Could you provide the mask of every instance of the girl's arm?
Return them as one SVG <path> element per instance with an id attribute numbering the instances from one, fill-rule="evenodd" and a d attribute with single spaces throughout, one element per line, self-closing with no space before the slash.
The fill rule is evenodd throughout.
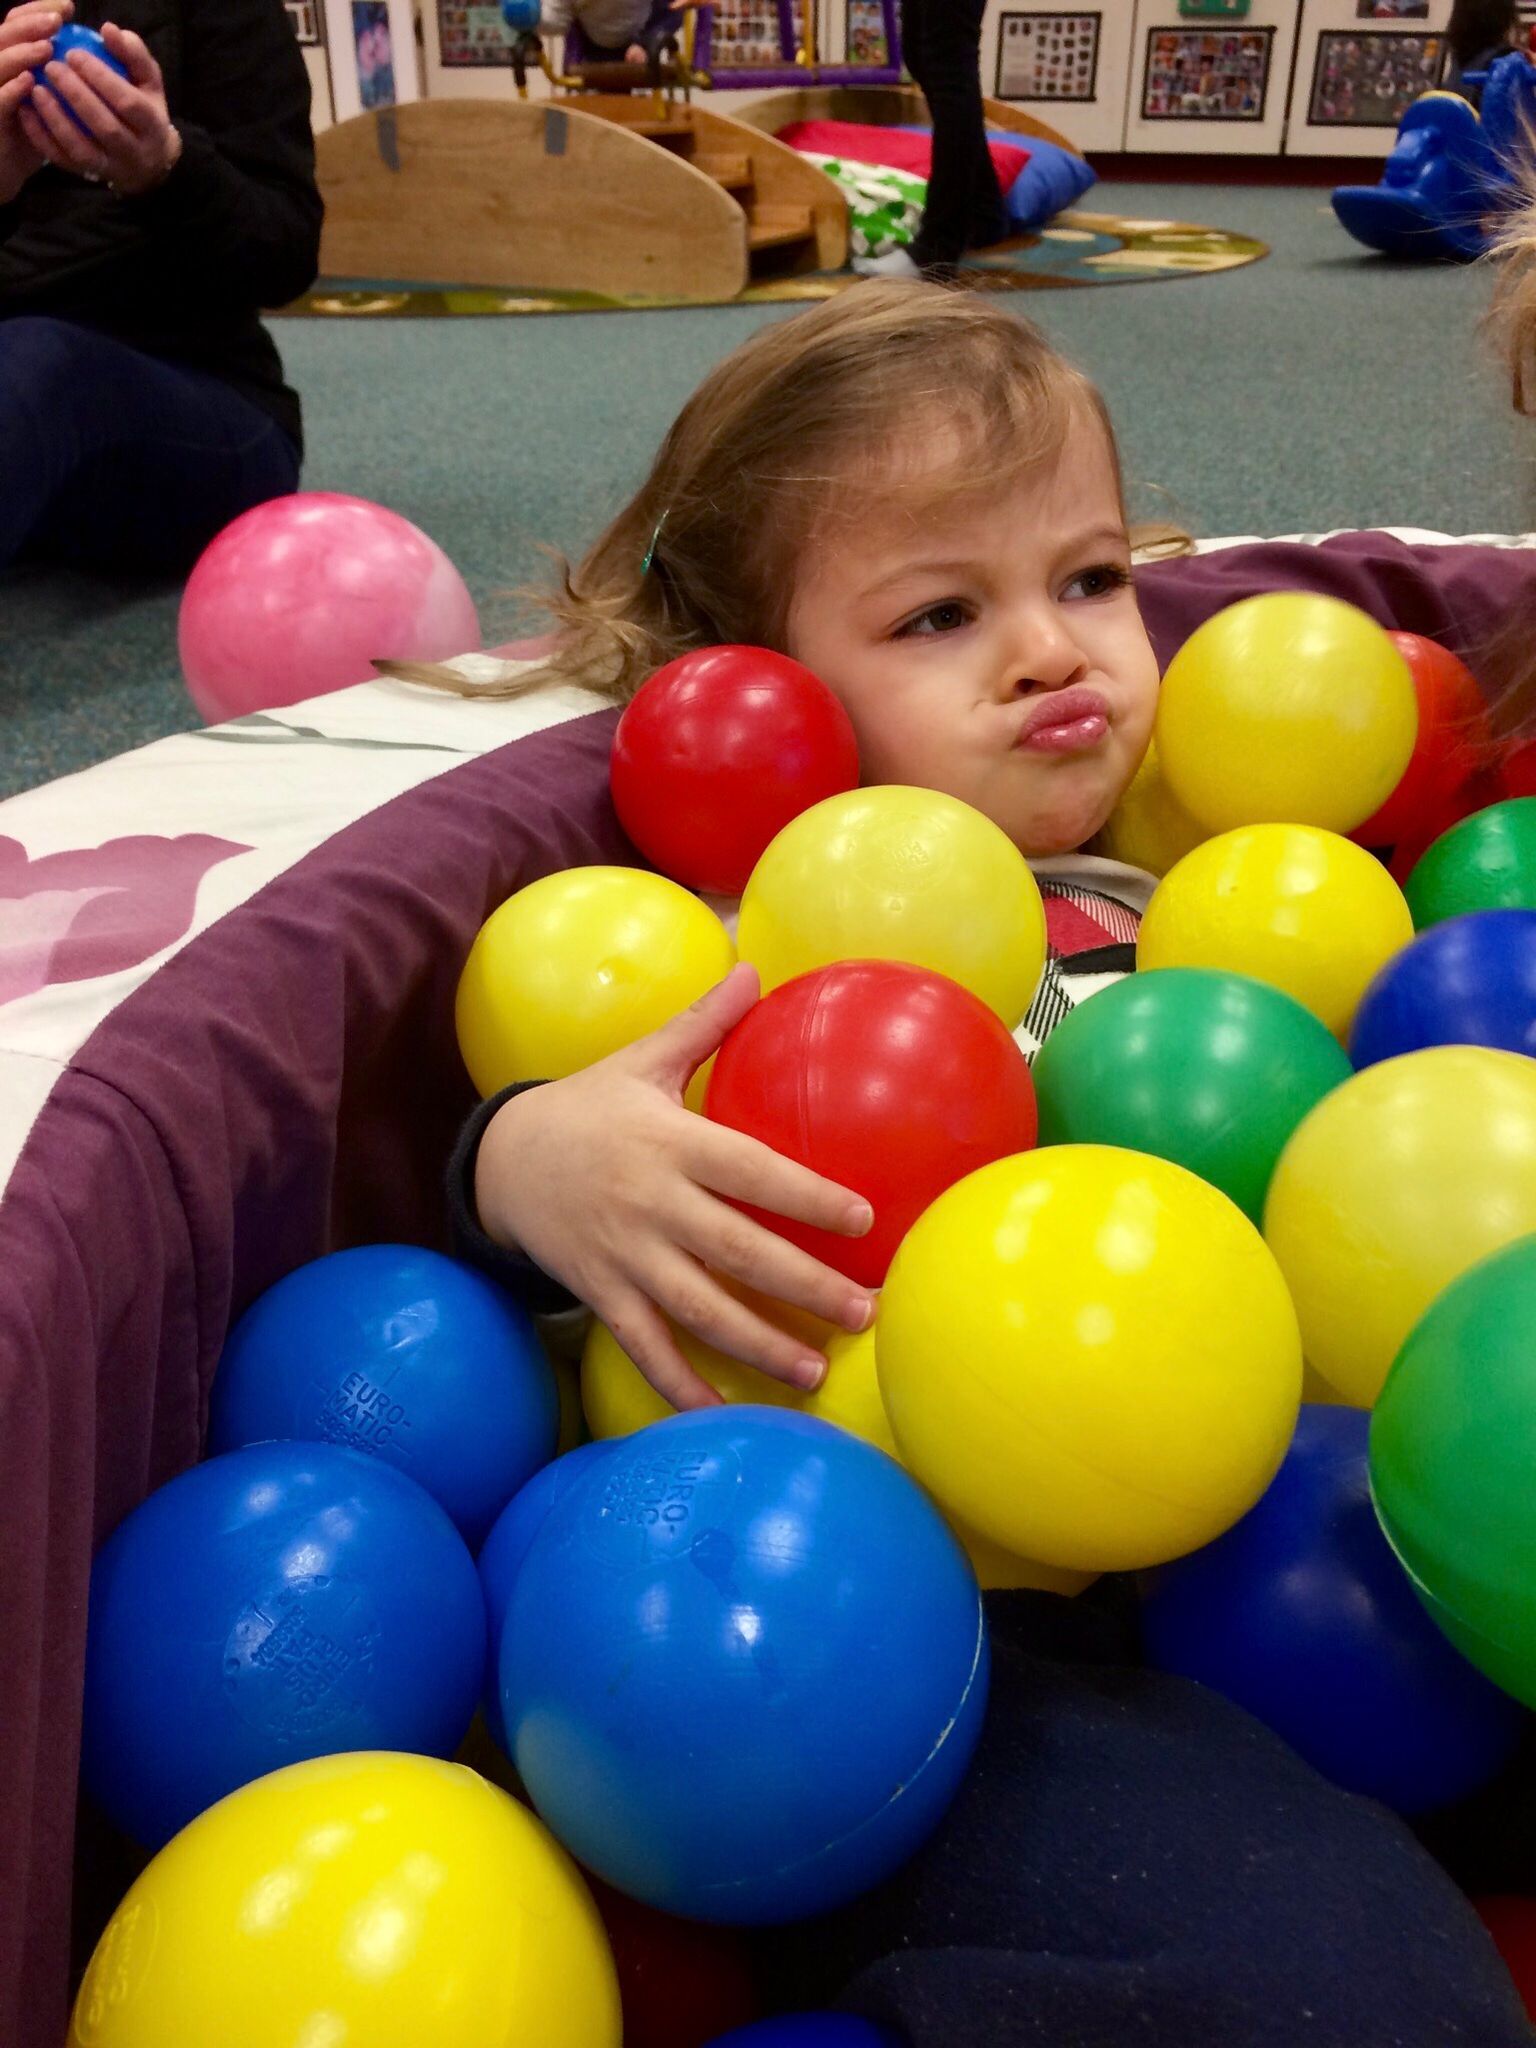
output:
<path id="1" fill-rule="evenodd" d="M 825 1375 L 826 1359 L 746 1307 L 715 1276 L 724 1275 L 848 1329 L 864 1329 L 874 1312 L 871 1295 L 732 1206 L 739 1202 L 849 1236 L 863 1235 L 873 1219 L 867 1202 L 744 1135 L 709 1122 L 682 1106 L 688 1081 L 756 1000 L 757 976 L 740 966 L 717 988 L 658 1032 L 573 1076 L 515 1094 L 492 1113 L 480 1139 L 473 1168 L 474 1207 L 479 1225 L 495 1245 L 520 1254 L 596 1311 L 657 1391 L 679 1408 L 718 1400 L 684 1359 L 667 1321 L 781 1380 L 811 1388 Z"/>

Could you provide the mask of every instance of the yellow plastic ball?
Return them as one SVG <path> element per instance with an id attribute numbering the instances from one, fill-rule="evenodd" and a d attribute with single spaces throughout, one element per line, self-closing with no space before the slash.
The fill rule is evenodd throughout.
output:
<path id="1" fill-rule="evenodd" d="M 618 1986 L 603 1927 L 577 1869 L 533 1814 L 463 1766 L 403 1754 L 357 1753 L 302 1762 L 253 1782 L 208 1809 L 164 1847 L 133 1884 L 98 1944 L 74 2007 L 72 2048 L 415 2048 L 618 2048 L 621 2032 Z"/>
<path id="2" fill-rule="evenodd" d="M 515 893 L 485 922 L 470 951 L 457 988 L 456 1021 L 460 1049 L 475 1088 L 485 1097 L 516 1081 L 559 1078 L 590 1065 L 657 1029 L 723 979 L 735 962 L 735 949 L 720 919 L 687 890 L 661 876 L 621 867 L 590 866 L 549 875 Z"/>
<path id="3" fill-rule="evenodd" d="M 1186 854 L 1212 835 L 1174 799 L 1163 774 L 1155 746 L 1150 747 L 1126 792 L 1100 832 L 1097 846 L 1104 855 L 1160 877 Z"/>
<path id="4" fill-rule="evenodd" d="M 727 1402 L 790 1407 L 841 1427 L 903 1462 L 884 1409 L 877 1377 L 875 1328 L 854 1334 L 824 1327 L 809 1339 L 826 1350 L 829 1373 L 815 1392 L 797 1391 L 682 1333 L 675 1332 L 690 1363 Z M 646 1380 L 605 1325 L 593 1323 L 584 1353 L 582 1375 L 583 1403 L 594 1439 L 626 1435 L 676 1412 Z M 969 1555 L 980 1584 L 987 1589 L 1028 1587 L 1075 1595 L 1097 1574 L 1066 1571 L 1013 1555 L 949 1516 L 954 1531 Z M 799 1322 L 776 1303 L 779 1322 Z"/>
<path id="5" fill-rule="evenodd" d="M 1361 999 L 1376 972 L 1414 937 L 1411 914 L 1400 888 L 1373 855 L 1334 833 L 1307 826 L 1268 824 L 1244 827 L 1213 838 L 1181 859 L 1156 888 L 1141 924 L 1137 953 L 1138 968 L 1205 967 L 1242 973 L 1279 988 L 1312 1011 L 1343 1040 Z"/>
<path id="6" fill-rule="evenodd" d="M 997 824 L 949 794 L 894 784 L 854 790 L 822 801 L 785 826 L 765 850 L 743 893 L 738 928 L 739 956 L 757 966 L 765 992 L 812 969 L 854 958 L 894 959 L 941 972 L 981 997 L 1012 1030 L 1021 1021 L 1040 979 L 1047 951 L 1044 912 L 1038 886 L 1023 856 Z"/>
<path id="7" fill-rule="evenodd" d="M 1296 1318 L 1277 1264 L 1256 1229 L 1227 1197 L 1176 1164 L 1114 1147 L 1066 1145 L 996 1161 L 951 1187 L 921 1216 L 899 1248 L 882 1297 L 877 1346 L 880 1386 L 897 1441 L 910 1468 L 953 1513 L 1011 1551 L 1077 1570 L 1132 1569 L 1172 1559 L 1215 1539 L 1255 1503 L 1280 1463 L 1298 1416 L 1302 1366 Z"/>
<path id="8" fill-rule="evenodd" d="M 1318 1103 L 1294 1132 L 1278 1163 L 1267 1198 L 1263 1229 L 1293 1294 L 1309 1362 L 1351 1405 L 1370 1407 L 1409 1331 L 1443 1289 L 1478 1260 L 1536 1229 L 1536 1059 L 1474 1046 L 1440 1046 L 1384 1061 L 1360 1072 Z"/>
<path id="9" fill-rule="evenodd" d="M 1301 823 L 1347 834 L 1374 813 L 1397 786 L 1413 752 L 1418 728 L 1417 698 L 1410 671 L 1386 631 L 1360 609 L 1330 596 L 1296 591 L 1257 595 L 1227 607 L 1197 628 L 1172 659 L 1164 678 L 1156 721 L 1158 753 L 1171 795 L 1212 832 L 1262 822 Z"/>

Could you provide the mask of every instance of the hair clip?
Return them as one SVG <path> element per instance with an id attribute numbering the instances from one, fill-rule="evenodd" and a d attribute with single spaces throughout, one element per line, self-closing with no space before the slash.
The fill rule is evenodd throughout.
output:
<path id="1" fill-rule="evenodd" d="M 649 545 L 641 566 L 641 574 L 642 578 L 648 575 L 652 567 L 661 535 L 671 508 L 666 508 L 658 520 L 650 540 Z"/>

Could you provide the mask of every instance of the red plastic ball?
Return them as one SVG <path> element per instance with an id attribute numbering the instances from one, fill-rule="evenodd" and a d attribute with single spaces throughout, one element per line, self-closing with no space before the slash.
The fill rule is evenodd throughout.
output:
<path id="1" fill-rule="evenodd" d="M 1488 739 L 1484 699 L 1473 673 L 1448 649 L 1424 636 L 1394 631 L 1389 636 L 1410 667 L 1416 693 L 1419 721 L 1414 751 L 1398 785 L 1380 809 L 1349 835 L 1357 843 L 1371 849 L 1395 847 L 1420 838 L 1427 822 L 1454 808 L 1457 796 L 1487 757 Z"/>
<path id="2" fill-rule="evenodd" d="M 765 847 L 790 820 L 821 800 L 856 787 L 859 773 L 857 741 L 840 700 L 808 669 L 787 657 L 756 647 L 725 645 L 686 654 L 651 675 L 624 711 L 615 732 L 610 771 L 612 797 L 620 822 L 636 846 L 661 872 L 692 888 L 718 894 L 739 895 Z"/>
<path id="3" fill-rule="evenodd" d="M 996 1014 L 969 991 L 940 974 L 898 962 L 856 959 L 793 979 L 768 995 L 731 1032 L 718 1053 L 705 1100 L 706 1116 L 750 1135 L 868 1199 L 876 1213 L 872 1230 L 862 1238 L 847 1238 L 754 1210 L 757 1219 L 864 1286 L 878 1286 L 910 1224 L 950 1185 L 992 1160 L 1032 1148 L 1038 1130 L 1035 1096 L 1027 1061 Z"/>
<path id="4" fill-rule="evenodd" d="M 1513 1895 L 1492 1895 L 1473 1900 L 1474 1906 L 1487 1927 L 1530 2017 L 1536 2022 L 1536 1899 Z"/>
<path id="5" fill-rule="evenodd" d="M 723 2033 L 756 2020 L 760 2010 L 745 1942 L 737 1931 L 679 1919 L 631 1899 L 585 1872 L 609 1939 L 621 1994 L 624 2048 L 703 2048 Z"/>

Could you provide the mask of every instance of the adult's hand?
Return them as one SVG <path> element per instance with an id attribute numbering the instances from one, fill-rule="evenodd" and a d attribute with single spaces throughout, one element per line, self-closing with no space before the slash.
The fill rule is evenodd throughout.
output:
<path id="1" fill-rule="evenodd" d="M 17 118 L 34 89 L 34 68 L 48 61 L 50 40 L 72 12 L 72 0 L 24 0 L 0 18 L 0 205 L 13 200 L 25 182 L 42 166 L 43 159 Z"/>
<path id="2" fill-rule="evenodd" d="M 107 23 L 101 32 L 106 46 L 128 73 L 123 79 L 96 57 L 79 50 L 48 64 L 44 74 L 52 91 L 34 91 L 16 115 L 28 142 L 49 164 L 106 185 L 124 197 L 140 197 L 165 181 L 180 158 L 182 143 L 169 114 L 160 67 L 139 35 Z"/>

